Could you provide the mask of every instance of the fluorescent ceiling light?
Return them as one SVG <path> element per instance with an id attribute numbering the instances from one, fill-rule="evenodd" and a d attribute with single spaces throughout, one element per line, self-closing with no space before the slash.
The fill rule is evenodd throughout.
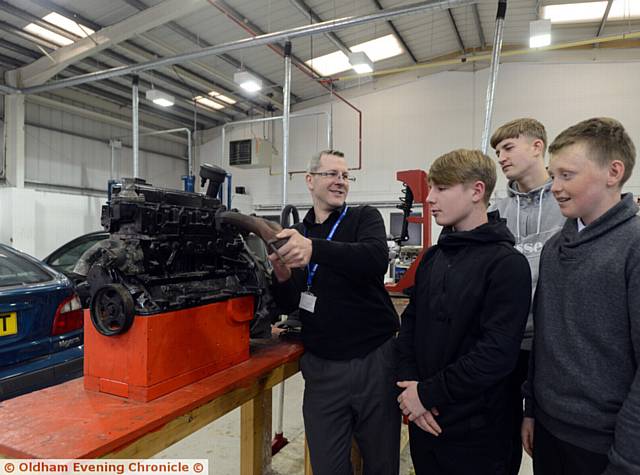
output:
<path id="1" fill-rule="evenodd" d="M 210 109 L 219 110 L 224 108 L 224 105 L 218 103 L 207 97 L 201 96 L 197 96 L 193 98 L 196 102 L 196 103 L 202 106 L 210 108 Z"/>
<path id="2" fill-rule="evenodd" d="M 175 102 L 175 98 L 171 95 L 162 91 L 154 89 L 150 89 L 146 91 L 146 99 L 151 101 L 154 103 L 163 107 L 168 107 L 172 106 Z"/>
<path id="3" fill-rule="evenodd" d="M 349 54 L 349 62 L 352 67 L 356 73 L 361 74 L 369 73 L 373 72 L 373 62 L 369 58 L 366 53 L 361 51 L 359 52 L 353 52 Z"/>
<path id="4" fill-rule="evenodd" d="M 213 90 L 208 93 L 209 97 L 210 96 L 227 103 L 232 105 L 236 103 L 237 101 L 231 98 L 221 94 L 218 92 L 214 90 Z"/>
<path id="5" fill-rule="evenodd" d="M 551 44 L 551 21 L 547 19 L 541 19 L 543 20 L 531 21 L 530 24 L 530 48 L 537 48 L 547 46 Z"/>
<path id="6" fill-rule="evenodd" d="M 552 23 L 579 23 L 600 21 L 605 12 L 608 1 L 597 1 L 595 2 L 587 2 L 567 4 L 556 4 L 544 6 L 542 12 L 542 18 L 551 20 Z M 608 16 L 608 20 L 620 20 L 636 18 L 640 18 L 640 2 L 636 0 L 614 0 Z"/>
<path id="7" fill-rule="evenodd" d="M 351 67 L 347 56 L 341 51 L 337 51 L 306 61 L 305 63 L 317 72 L 321 76 L 330 76 L 350 69 Z"/>
<path id="8" fill-rule="evenodd" d="M 358 44 L 349 49 L 353 52 L 364 52 L 369 58 L 374 63 L 378 61 L 402 54 L 403 50 L 401 46 L 394 35 L 390 34 L 373 40 Z M 340 51 L 336 51 L 304 62 L 311 67 L 322 76 L 330 76 L 340 72 L 346 71 L 352 68 L 347 55 Z"/>
<path id="9" fill-rule="evenodd" d="M 56 33 L 41 26 L 34 23 L 30 23 L 22 29 L 49 42 L 55 44 L 59 46 L 71 45 L 74 41 L 70 39 Z"/>
<path id="10" fill-rule="evenodd" d="M 95 32 L 91 29 L 57 13 L 52 12 L 42 17 L 42 19 L 70 33 L 80 37 L 87 37 Z M 66 46 L 74 43 L 74 41 L 47 28 L 35 23 L 30 23 L 23 28 L 23 30 L 59 46 Z"/>
<path id="11" fill-rule="evenodd" d="M 262 88 L 262 81 L 250 73 L 246 71 L 239 71 L 234 74 L 234 82 L 247 91 L 252 93 L 256 92 Z"/>
<path id="12" fill-rule="evenodd" d="M 349 48 L 353 52 L 363 51 L 370 58 L 372 62 L 376 62 L 382 60 L 402 54 L 403 50 L 393 33 L 385 36 L 359 44 Z"/>
<path id="13" fill-rule="evenodd" d="M 43 21 L 44 20 L 57 26 L 75 35 L 83 38 L 88 36 L 94 33 L 95 31 L 88 27 L 55 12 L 52 12 L 43 17 Z"/>

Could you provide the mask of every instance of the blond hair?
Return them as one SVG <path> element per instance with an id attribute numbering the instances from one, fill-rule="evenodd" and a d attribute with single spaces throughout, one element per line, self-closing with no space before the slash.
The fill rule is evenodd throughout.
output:
<path id="1" fill-rule="evenodd" d="M 429 179 L 433 184 L 446 186 L 460 184 L 469 184 L 479 180 L 485 184 L 484 203 L 488 204 L 491 195 L 495 187 L 496 181 L 496 166 L 492 159 L 478 150 L 474 150 L 458 149 L 445 154 L 436 159 L 431 166 L 429 170 Z"/>
<path id="2" fill-rule="evenodd" d="M 545 128 L 543 124 L 536 120 L 531 118 L 519 118 L 506 123 L 497 129 L 493 134 L 490 141 L 491 147 L 495 150 L 498 144 L 504 140 L 511 138 L 517 138 L 521 135 L 534 139 L 540 139 L 543 143 L 543 157 L 547 147 L 547 136 Z"/>
<path id="3" fill-rule="evenodd" d="M 636 152 L 633 142 L 621 123 L 615 119 L 604 117 L 587 119 L 566 129 L 558 135 L 550 146 L 549 151 L 553 154 L 568 146 L 578 143 L 584 143 L 588 149 L 588 157 L 602 167 L 607 167 L 613 160 L 619 160 L 624 164 L 625 170 L 620 185 L 621 186 L 626 182 L 632 173 L 635 164 Z"/>

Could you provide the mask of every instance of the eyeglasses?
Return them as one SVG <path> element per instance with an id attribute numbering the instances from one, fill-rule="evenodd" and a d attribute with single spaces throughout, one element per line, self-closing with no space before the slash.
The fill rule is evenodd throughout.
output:
<path id="1" fill-rule="evenodd" d="M 335 171 L 327 171 L 325 172 L 309 172 L 310 175 L 315 175 L 320 176 L 324 178 L 328 178 L 332 180 L 337 180 L 340 178 L 345 181 L 356 182 L 356 177 L 351 176 L 346 172 L 342 173 Z"/>

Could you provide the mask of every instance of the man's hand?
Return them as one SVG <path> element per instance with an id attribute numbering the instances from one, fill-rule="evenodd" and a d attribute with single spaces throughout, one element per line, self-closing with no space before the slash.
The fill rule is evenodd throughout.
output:
<path id="1" fill-rule="evenodd" d="M 278 249 L 278 253 L 282 258 L 289 269 L 296 268 L 302 268 L 309 264 L 312 253 L 312 241 L 301 235 L 296 229 L 284 229 L 275 236 L 279 239 L 288 239 L 287 243 Z M 279 258 L 274 253 L 269 257 L 275 268 L 275 260 Z"/>
<path id="2" fill-rule="evenodd" d="M 283 259 L 278 251 L 273 253 L 268 256 L 272 264 L 273 270 L 277 280 L 281 283 L 286 281 L 291 278 L 291 269 L 285 264 Z"/>
<path id="3" fill-rule="evenodd" d="M 521 435 L 523 447 L 527 454 L 532 458 L 533 449 L 534 427 L 535 419 L 530 417 L 524 417 L 521 428 Z"/>
<path id="4" fill-rule="evenodd" d="M 400 381 L 396 383 L 398 387 L 404 388 L 404 391 L 398 396 L 397 400 L 400 404 L 400 408 L 404 415 L 408 416 L 409 420 L 413 421 L 418 417 L 425 413 L 428 410 L 422 405 L 417 392 L 418 381 Z"/>
<path id="5" fill-rule="evenodd" d="M 435 407 L 429 410 L 424 407 L 418 396 L 417 389 L 418 381 L 401 381 L 396 383 L 400 387 L 405 389 L 397 399 L 400 404 L 400 408 L 404 415 L 408 416 L 409 421 L 412 421 L 422 429 L 436 436 L 437 436 L 443 431 L 435 420 L 434 416 L 440 415 Z"/>
<path id="6" fill-rule="evenodd" d="M 430 433 L 435 436 L 439 436 L 442 432 L 442 430 L 439 425 L 435 420 L 434 416 L 438 416 L 440 414 L 435 407 L 431 411 L 427 410 L 424 414 L 415 419 L 413 422 L 417 425 L 423 430 Z"/>

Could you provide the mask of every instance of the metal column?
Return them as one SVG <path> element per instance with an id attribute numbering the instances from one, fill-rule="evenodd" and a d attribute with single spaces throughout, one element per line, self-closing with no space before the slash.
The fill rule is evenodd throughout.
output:
<path id="1" fill-rule="evenodd" d="M 499 67 L 500 55 L 502 44 L 504 22 L 507 5 L 507 0 L 499 0 L 496 21 L 496 26 L 494 35 L 492 57 L 486 97 L 486 109 L 481 149 L 483 153 L 487 153 L 491 127 L 495 89 Z"/>
<path id="2" fill-rule="evenodd" d="M 138 112 L 139 108 L 138 83 L 139 81 L 138 76 L 134 76 L 132 82 L 132 136 L 133 144 L 132 142 L 133 164 L 133 178 L 139 178 L 139 119 Z"/>
<path id="3" fill-rule="evenodd" d="M 287 184 L 288 177 L 287 177 L 289 154 L 289 137 L 290 115 L 291 76 L 291 42 L 287 41 L 285 44 L 285 54 L 284 58 L 285 68 L 285 72 L 283 92 L 284 97 L 283 100 L 284 105 L 283 110 L 283 165 L 282 188 L 282 208 L 284 209 L 287 203 Z"/>

